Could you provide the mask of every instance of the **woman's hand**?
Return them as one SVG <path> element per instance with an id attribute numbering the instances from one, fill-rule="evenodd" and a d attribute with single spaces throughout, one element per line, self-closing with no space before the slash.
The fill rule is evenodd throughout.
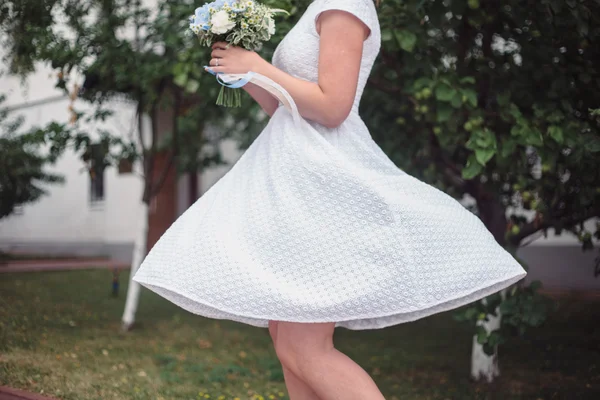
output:
<path id="1" fill-rule="evenodd" d="M 212 71 L 216 73 L 235 74 L 244 74 L 250 71 L 257 70 L 261 63 L 267 62 L 259 56 L 256 52 L 252 51 L 246 50 L 238 46 L 233 46 L 225 42 L 217 42 L 212 45 L 211 59 L 209 64 Z"/>
<path id="2" fill-rule="evenodd" d="M 270 64 L 253 51 L 249 51 L 237 46 L 233 46 L 225 42 L 217 42 L 212 45 L 211 59 L 209 63 L 210 67 L 210 72 L 214 74 L 218 73 L 233 74 L 244 74 L 250 71 L 256 72 L 266 64 Z M 265 90 L 251 83 L 248 83 L 241 87 L 254 98 L 270 117 L 278 107 L 278 100 Z"/>
<path id="3" fill-rule="evenodd" d="M 263 59 L 255 53 L 232 46 L 225 48 L 227 44 L 222 42 L 214 44 L 210 66 L 215 72 L 236 73 L 246 73 L 251 70 L 273 80 L 284 88 L 294 100 L 302 117 L 319 123 L 329 128 L 337 128 L 351 113 L 358 87 L 364 42 L 370 29 L 364 22 L 346 11 L 332 9 L 323 11 L 315 27 L 320 37 L 319 41 L 318 82 L 311 82 L 292 75 L 276 67 Z M 245 89 L 262 107 L 270 116 L 280 103 L 274 97 L 268 98 L 265 91 L 249 85 Z"/>

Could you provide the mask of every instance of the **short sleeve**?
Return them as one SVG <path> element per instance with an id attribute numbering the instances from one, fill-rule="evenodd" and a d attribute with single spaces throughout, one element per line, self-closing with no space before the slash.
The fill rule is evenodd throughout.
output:
<path id="1" fill-rule="evenodd" d="M 322 12 L 329 10 L 339 10 L 347 12 L 353 15 L 366 25 L 369 30 L 369 35 L 367 39 L 371 36 L 372 32 L 373 0 L 315 0 L 320 2 L 313 22 L 313 28 L 316 33 L 316 24 L 318 19 Z"/>

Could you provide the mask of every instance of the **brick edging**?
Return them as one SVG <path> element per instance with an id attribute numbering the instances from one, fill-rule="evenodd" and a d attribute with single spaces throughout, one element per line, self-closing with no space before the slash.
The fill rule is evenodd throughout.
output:
<path id="1" fill-rule="evenodd" d="M 39 394 L 32 393 L 12 388 L 4 386 L 0 386 L 0 400 L 56 400 L 58 399 L 46 397 Z"/>
<path id="2" fill-rule="evenodd" d="M 50 262 L 41 260 L 43 261 L 32 263 L 8 263 L 0 266 L 0 273 L 19 272 L 57 271 L 88 269 L 111 269 L 115 268 L 122 269 L 129 269 L 131 266 L 125 263 L 112 260 L 94 261 L 81 261 L 77 262 L 73 261 L 67 262 Z"/>

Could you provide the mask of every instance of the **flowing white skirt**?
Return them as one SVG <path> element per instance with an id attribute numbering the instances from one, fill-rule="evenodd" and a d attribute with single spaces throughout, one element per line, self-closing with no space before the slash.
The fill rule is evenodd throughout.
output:
<path id="1" fill-rule="evenodd" d="M 280 99 L 285 107 L 279 107 L 264 130 L 227 174 L 216 183 L 171 226 L 150 251 L 133 279 L 190 312 L 212 318 L 233 320 L 265 328 L 270 320 L 301 322 L 331 322 L 350 329 L 374 329 L 418 319 L 475 301 L 515 283 L 526 275 L 520 264 L 498 244 L 480 220 L 450 196 L 398 169 L 372 140 L 357 114 L 328 136 L 300 117 L 291 97 L 283 88 L 264 76 L 254 75 L 251 81 L 269 90 Z"/>

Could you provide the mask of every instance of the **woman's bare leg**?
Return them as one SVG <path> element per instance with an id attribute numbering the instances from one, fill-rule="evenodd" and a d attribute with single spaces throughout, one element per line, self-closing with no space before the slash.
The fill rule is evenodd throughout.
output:
<path id="1" fill-rule="evenodd" d="M 285 322 L 279 321 L 277 330 L 276 350 L 279 358 L 283 365 L 294 374 L 297 378 L 311 387 L 320 399 L 325 400 L 384 400 L 383 396 L 370 376 L 357 364 L 348 357 L 334 348 L 333 341 L 334 323 L 320 323 L 310 324 Z"/>
<path id="2" fill-rule="evenodd" d="M 309 386 L 303 382 L 285 366 L 282 364 L 283 373 L 290 400 L 321 400 Z M 278 321 L 269 321 L 269 332 L 272 338 L 275 348 L 277 348 L 277 341 Z"/>

